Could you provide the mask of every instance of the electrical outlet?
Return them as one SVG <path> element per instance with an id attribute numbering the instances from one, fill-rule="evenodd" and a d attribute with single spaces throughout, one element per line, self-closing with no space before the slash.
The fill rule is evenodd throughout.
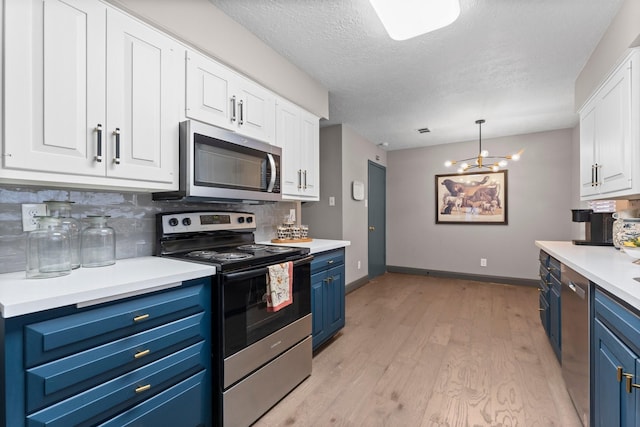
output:
<path id="1" fill-rule="evenodd" d="M 31 231 L 37 229 L 37 223 L 36 216 L 47 216 L 46 205 L 44 204 L 22 204 L 22 215 L 23 231 Z"/>
<path id="2" fill-rule="evenodd" d="M 357 261 L 357 269 L 360 270 L 361 268 L 361 261 Z"/>
<path id="3" fill-rule="evenodd" d="M 481 258 L 480 261 L 480 266 L 483 267 L 487 267 L 487 259 L 483 258 Z"/>

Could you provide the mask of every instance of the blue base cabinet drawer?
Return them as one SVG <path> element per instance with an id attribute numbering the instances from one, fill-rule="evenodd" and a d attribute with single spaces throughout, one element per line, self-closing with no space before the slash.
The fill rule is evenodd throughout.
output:
<path id="1" fill-rule="evenodd" d="M 0 425 L 15 427 L 115 425 L 144 426 L 148 425 L 211 426 L 211 362 L 211 287 L 209 277 L 185 282 L 174 288 L 84 308 L 70 306 L 8 319 L 0 319 L 0 336 L 3 352 L 0 362 L 0 372 L 3 382 L 0 391 Z"/>
<path id="2" fill-rule="evenodd" d="M 87 311 L 30 325 L 25 328 L 26 363 L 28 367 L 93 347 L 172 320 L 180 318 L 187 314 L 191 314 L 203 311 L 204 297 L 204 287 L 186 287 L 172 291 L 172 300 L 169 300 L 162 294 L 143 297 L 118 304 Z"/>
<path id="3" fill-rule="evenodd" d="M 101 427 L 144 427 L 177 426 L 194 427 L 202 424 L 201 414 L 203 405 L 209 405 L 201 400 L 205 384 L 205 372 L 201 371 L 195 375 L 134 407 L 104 423 L 98 425 Z"/>
<path id="4" fill-rule="evenodd" d="M 201 342 L 185 349 L 89 390 L 46 408 L 27 417 L 29 427 L 65 427 L 83 424 L 93 424 L 116 414 L 133 403 L 137 403 L 173 385 L 203 368 L 201 364 L 204 343 Z"/>
<path id="5" fill-rule="evenodd" d="M 146 331 L 44 364 L 27 370 L 27 411 L 34 411 L 85 389 L 95 386 L 136 368 L 168 355 L 185 346 L 203 340 L 205 336 L 204 314 L 202 312 Z"/>
<path id="6" fill-rule="evenodd" d="M 344 265 L 344 248 L 315 255 L 311 267 L 312 339 L 314 350 L 337 333 L 345 324 L 345 288 Z"/>

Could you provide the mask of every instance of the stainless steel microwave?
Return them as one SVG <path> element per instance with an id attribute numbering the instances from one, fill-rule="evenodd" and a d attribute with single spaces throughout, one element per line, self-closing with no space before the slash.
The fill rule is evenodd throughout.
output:
<path id="1" fill-rule="evenodd" d="M 153 193 L 153 200 L 218 201 L 263 202 L 281 201 L 280 179 L 281 148 L 259 141 L 248 138 L 233 132 L 192 120 L 180 122 L 179 140 L 180 148 L 179 191 Z"/>

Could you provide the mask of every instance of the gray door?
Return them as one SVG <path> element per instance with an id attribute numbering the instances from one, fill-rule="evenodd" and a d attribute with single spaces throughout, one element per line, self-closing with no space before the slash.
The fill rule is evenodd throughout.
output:
<path id="1" fill-rule="evenodd" d="M 368 276 L 371 278 L 384 274 L 386 270 L 386 215 L 385 211 L 386 203 L 386 168 L 369 160 L 368 165 L 368 255 Z"/>

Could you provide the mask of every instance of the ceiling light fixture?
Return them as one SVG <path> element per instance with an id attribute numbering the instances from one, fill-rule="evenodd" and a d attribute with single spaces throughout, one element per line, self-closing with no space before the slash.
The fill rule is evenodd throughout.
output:
<path id="1" fill-rule="evenodd" d="M 445 166 L 449 167 L 453 165 L 459 164 L 458 173 L 463 173 L 471 169 L 488 169 L 496 172 L 507 166 L 509 160 L 518 161 L 524 150 L 523 149 L 512 155 L 502 156 L 489 156 L 488 150 L 482 150 L 482 139 L 481 128 L 485 120 L 481 119 L 474 122 L 479 125 L 479 148 L 477 157 L 473 157 L 465 159 L 452 161 L 448 160 L 445 162 Z"/>
<path id="2" fill-rule="evenodd" d="M 406 40 L 449 25 L 457 19 L 460 13 L 459 0 L 369 0 L 380 20 L 391 38 L 398 41 Z"/>

